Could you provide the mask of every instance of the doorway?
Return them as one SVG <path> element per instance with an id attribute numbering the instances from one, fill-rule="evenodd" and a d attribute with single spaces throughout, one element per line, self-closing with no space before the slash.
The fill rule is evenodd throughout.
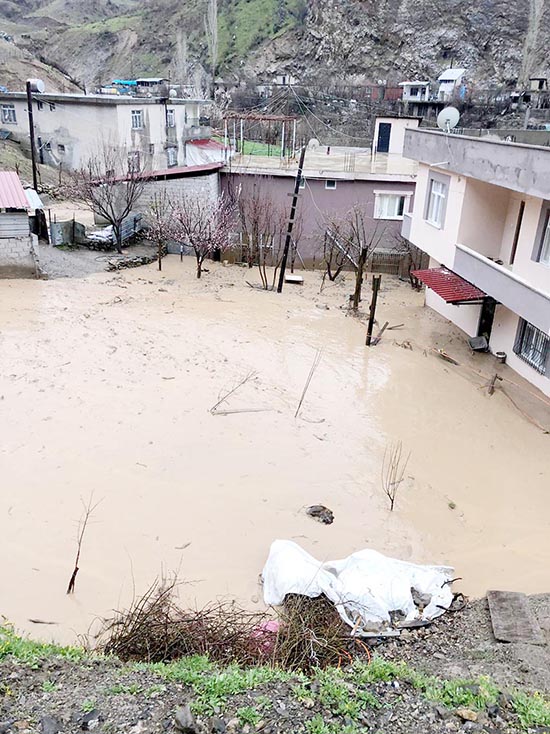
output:
<path id="1" fill-rule="evenodd" d="M 489 296 L 486 296 L 483 301 L 480 316 L 477 335 L 480 336 L 485 336 L 488 342 L 489 342 L 493 325 L 495 311 L 497 303 L 495 299 Z"/>
<path id="2" fill-rule="evenodd" d="M 392 123 L 384 123 L 380 122 L 378 129 L 377 152 L 384 153 L 389 153 L 389 148 L 391 132 Z"/>

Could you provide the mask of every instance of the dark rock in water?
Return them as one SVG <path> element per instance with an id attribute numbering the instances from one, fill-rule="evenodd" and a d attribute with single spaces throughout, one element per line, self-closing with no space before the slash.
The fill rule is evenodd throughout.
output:
<path id="1" fill-rule="evenodd" d="M 57 734 L 62 729 L 62 725 L 54 718 L 50 716 L 46 716 L 41 719 L 40 724 L 40 729 L 43 734 Z"/>
<path id="2" fill-rule="evenodd" d="M 306 511 L 309 516 L 315 519 L 324 524 L 332 524 L 334 520 L 334 515 L 332 511 L 328 508 L 323 505 L 315 505 L 308 507 Z"/>
<path id="3" fill-rule="evenodd" d="M 199 728 L 198 728 L 194 717 L 191 712 L 189 703 L 184 706 L 177 707 L 175 714 L 175 723 L 177 730 L 185 734 L 199 734 Z"/>

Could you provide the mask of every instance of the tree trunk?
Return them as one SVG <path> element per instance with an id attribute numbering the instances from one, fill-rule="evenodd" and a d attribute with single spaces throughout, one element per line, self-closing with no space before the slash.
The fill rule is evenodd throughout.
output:
<path id="1" fill-rule="evenodd" d="M 362 247 L 356 271 L 356 280 L 355 289 L 353 297 L 352 308 L 355 312 L 358 310 L 361 299 L 361 293 L 363 277 L 364 268 L 367 260 L 368 248 Z"/>
<path id="2" fill-rule="evenodd" d="M 158 246 L 158 268 L 160 272 L 162 269 L 162 243 L 159 239 Z"/>
<path id="3" fill-rule="evenodd" d="M 197 278 L 199 279 L 201 278 L 202 270 L 202 260 L 201 256 L 197 254 L 196 258 L 197 264 Z"/>
<path id="4" fill-rule="evenodd" d="M 120 226 L 118 223 L 117 225 L 113 225 L 113 231 L 115 238 L 115 243 L 116 249 L 118 254 L 122 254 L 122 240 Z"/>

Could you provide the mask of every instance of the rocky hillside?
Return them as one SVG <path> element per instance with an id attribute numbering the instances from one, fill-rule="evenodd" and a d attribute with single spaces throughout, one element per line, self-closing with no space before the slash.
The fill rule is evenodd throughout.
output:
<path id="1" fill-rule="evenodd" d="M 212 49 L 216 48 L 216 73 L 223 77 L 268 77 L 277 71 L 290 70 L 302 81 L 327 80 L 327 72 L 336 84 L 384 79 L 394 83 L 411 76 L 434 77 L 449 64 L 466 66 L 473 81 L 493 85 L 513 84 L 516 79 L 548 71 L 547 47 L 550 36 L 550 0 L 433 0 L 429 3 L 419 0 L 218 0 L 217 39 L 209 41 L 205 21 L 210 0 L 0 0 L 0 30 L 14 37 L 17 46 L 55 63 L 88 87 L 116 76 L 168 75 L 175 80 L 206 86 L 211 65 Z"/>

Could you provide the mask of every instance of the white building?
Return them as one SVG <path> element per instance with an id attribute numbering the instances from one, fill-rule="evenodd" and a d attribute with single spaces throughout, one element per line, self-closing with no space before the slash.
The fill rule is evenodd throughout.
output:
<path id="1" fill-rule="evenodd" d="M 430 97 L 430 81 L 406 81 L 399 84 L 402 89 L 402 100 L 405 102 L 411 102 L 428 101 Z"/>
<path id="2" fill-rule="evenodd" d="M 211 136 L 208 121 L 201 118 L 201 108 L 208 103 L 202 100 L 100 94 L 96 95 L 72 94 L 33 94 L 33 113 L 37 152 L 40 162 L 58 167 L 77 168 L 99 152 L 104 144 L 116 146 L 126 151 L 129 163 L 150 170 L 160 170 L 176 166 L 185 166 L 187 162 L 187 149 L 194 141 L 207 139 Z M 24 144 L 29 145 L 29 124 L 26 93 L 0 93 L 0 128 L 8 130 Z"/>
<path id="3" fill-rule="evenodd" d="M 420 272 L 418 277 L 427 285 L 426 303 L 464 330 L 468 336 L 486 336 L 491 352 L 504 352 L 510 366 L 545 393 L 550 396 L 550 174 L 550 148 L 519 144 L 487 138 L 474 138 L 423 129 L 406 131 L 404 155 L 419 162 L 414 211 L 404 215 L 402 235 L 430 256 L 430 270 Z"/>
<path id="4" fill-rule="evenodd" d="M 376 117 L 373 142 L 373 154 L 380 153 L 386 153 L 391 155 L 402 156 L 403 151 L 405 131 L 410 128 L 415 128 L 419 126 L 421 118 L 413 116 L 389 116 L 385 117 Z"/>
<path id="5" fill-rule="evenodd" d="M 464 82 L 464 77 L 466 70 L 462 68 L 449 68 L 442 73 L 438 78 L 439 85 L 438 94 L 438 99 L 445 102 L 450 101 L 455 97 L 459 95 Z"/>

